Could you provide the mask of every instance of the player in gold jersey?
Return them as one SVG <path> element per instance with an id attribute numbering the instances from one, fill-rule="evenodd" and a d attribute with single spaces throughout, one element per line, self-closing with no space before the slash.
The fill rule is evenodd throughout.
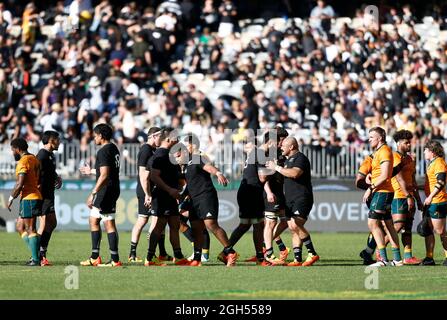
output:
<path id="1" fill-rule="evenodd" d="M 393 226 L 391 214 L 391 205 L 394 193 L 391 181 L 393 165 L 393 157 L 391 148 L 386 143 L 386 133 L 384 129 L 379 127 L 375 127 L 369 130 L 369 141 L 370 145 L 374 151 L 373 154 L 371 176 L 372 184 L 366 191 L 363 197 L 365 203 L 371 198 L 368 226 L 377 243 L 380 254 L 380 260 L 370 266 L 399 266 L 403 265 L 400 253 L 398 236 Z M 393 261 L 389 262 L 386 251 L 385 240 L 385 235 L 381 227 L 382 225 L 392 244 Z"/>
<path id="2" fill-rule="evenodd" d="M 362 190 L 367 190 L 370 186 L 367 178 L 370 174 L 372 170 L 372 166 L 373 154 L 369 154 L 369 155 L 365 157 L 361 164 L 357 173 L 356 179 L 355 183 L 356 187 Z M 377 245 L 371 232 L 367 239 L 367 244 L 364 250 L 360 251 L 360 256 L 363 260 L 363 265 L 370 265 L 376 262 L 372 259 L 372 255 L 377 246 Z M 369 210 L 370 202 L 369 200 L 366 204 Z"/>
<path id="3" fill-rule="evenodd" d="M 443 265 L 447 267 L 447 236 L 446 227 L 447 205 L 446 181 L 447 171 L 447 167 L 444 150 L 441 144 L 436 141 L 430 141 L 425 145 L 424 152 L 425 159 L 429 162 L 426 173 L 425 190 L 426 198 L 423 205 L 427 206 L 428 212 L 431 218 L 431 222 L 434 232 L 439 235 L 445 254 L 445 259 Z M 431 246 L 427 244 L 427 251 L 425 260 L 433 260 L 433 254 L 434 242 Z"/>
<path id="4" fill-rule="evenodd" d="M 419 265 L 422 261 L 413 256 L 412 251 L 412 229 L 416 202 L 419 209 L 422 210 L 422 203 L 418 192 L 415 178 L 416 164 L 410 155 L 411 147 L 411 142 L 413 135 L 409 130 L 400 130 L 394 134 L 393 138 L 397 145 L 397 151 L 393 153 L 393 158 L 394 166 L 404 163 L 403 167 L 397 175 L 391 180 L 394 191 L 394 197 L 391 208 L 394 226 L 397 233 L 402 232 L 402 243 L 404 247 L 404 258 L 403 263 L 407 265 Z"/>
<path id="5" fill-rule="evenodd" d="M 26 243 L 32 254 L 32 259 L 26 264 L 29 266 L 40 266 L 39 251 L 40 242 L 36 227 L 36 218 L 42 214 L 42 196 L 39 189 L 40 171 L 40 162 L 36 157 L 28 152 L 28 143 L 22 138 L 17 138 L 11 141 L 11 151 L 16 161 L 18 161 L 16 168 L 16 184 L 9 198 L 7 209 L 10 210 L 14 200 L 20 195 L 20 209 L 19 216 L 20 218 L 19 225 L 23 226 L 21 231 L 21 237 Z"/>

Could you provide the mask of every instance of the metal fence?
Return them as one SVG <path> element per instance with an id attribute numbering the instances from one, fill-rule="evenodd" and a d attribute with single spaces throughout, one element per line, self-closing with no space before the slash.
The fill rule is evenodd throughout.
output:
<path id="1" fill-rule="evenodd" d="M 302 152 L 310 159 L 312 170 L 312 177 L 318 178 L 337 179 L 352 178 L 356 175 L 358 168 L 364 157 L 368 154 L 368 150 L 360 150 L 352 145 L 342 147 L 337 153 L 330 152 L 326 149 L 319 149 L 309 146 L 302 146 Z M 93 168 L 95 161 L 95 155 L 98 147 L 91 144 L 89 146 L 82 148 L 79 143 L 64 143 L 56 154 L 58 172 L 64 179 L 77 179 L 81 176 L 78 171 L 81 161 L 87 161 Z M 215 153 L 210 157 L 214 160 L 214 164 L 232 180 L 236 180 L 241 177 L 245 162 L 246 156 L 242 151 L 243 146 L 239 143 L 229 144 L 221 144 L 217 147 Z M 140 146 L 139 144 L 124 144 L 119 147 L 121 154 L 121 176 L 123 179 L 136 177 L 137 173 L 137 156 Z M 15 167 L 15 162 L 10 149 L 9 145 L 0 145 L 0 177 L 4 180 L 14 179 Z M 418 179 L 424 176 L 425 168 L 425 164 L 423 156 L 423 146 L 416 146 L 413 151 L 416 155 L 417 162 L 416 166 Z M 36 144 L 30 144 L 29 152 L 37 154 L 39 146 Z"/>

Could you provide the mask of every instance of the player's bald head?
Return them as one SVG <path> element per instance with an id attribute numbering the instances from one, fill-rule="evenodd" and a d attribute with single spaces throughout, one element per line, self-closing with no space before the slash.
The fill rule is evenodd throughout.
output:
<path id="1" fill-rule="evenodd" d="M 283 144 L 288 145 L 286 146 L 292 147 L 293 150 L 298 150 L 298 144 L 297 140 L 293 137 L 288 137 L 284 140 Z"/>
<path id="2" fill-rule="evenodd" d="M 299 151 L 298 143 L 296 139 L 293 137 L 286 137 L 282 143 L 281 149 L 284 156 L 288 157 L 293 155 L 294 154 Z"/>

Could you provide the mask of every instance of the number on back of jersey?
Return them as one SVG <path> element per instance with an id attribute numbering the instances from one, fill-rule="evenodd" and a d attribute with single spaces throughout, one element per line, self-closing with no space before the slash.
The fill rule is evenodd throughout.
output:
<path id="1" fill-rule="evenodd" d="M 115 164 L 117 169 L 121 168 L 120 167 L 120 155 L 118 154 L 116 155 L 115 156 Z"/>

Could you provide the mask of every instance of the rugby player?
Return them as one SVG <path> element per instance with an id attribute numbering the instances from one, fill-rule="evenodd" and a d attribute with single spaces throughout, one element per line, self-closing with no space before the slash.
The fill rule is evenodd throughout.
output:
<path id="1" fill-rule="evenodd" d="M 295 258 L 294 261 L 289 263 L 288 266 L 310 266 L 317 262 L 320 258 L 315 250 L 309 233 L 304 226 L 308 218 L 314 202 L 311 178 L 311 168 L 309 160 L 299 149 L 298 143 L 296 139 L 292 137 L 287 137 L 283 142 L 281 147 L 282 153 L 287 159 L 283 167 L 272 161 L 267 162 L 267 167 L 280 173 L 284 178 L 285 206 L 285 214 L 288 219 L 288 226 L 292 234 L 293 249 Z M 304 263 L 302 260 L 302 245 L 304 244 L 308 251 L 308 255 Z"/>
<path id="2" fill-rule="evenodd" d="M 154 227 L 150 235 L 148 252 L 145 262 L 145 266 L 163 266 L 167 265 L 155 258 L 155 249 L 161 235 L 167 224 L 169 224 L 170 237 L 170 241 L 174 251 L 174 263 L 177 265 L 188 265 L 189 261 L 184 257 L 181 249 L 179 235 L 180 220 L 177 200 L 180 196 L 179 189 L 180 167 L 170 155 L 170 150 L 174 145 L 178 143 L 178 137 L 175 131 L 171 128 L 165 128 L 161 130 L 160 141 L 160 147 L 155 152 L 149 163 L 151 183 L 155 186 L 152 191 L 152 206 L 150 211 L 151 215 L 157 217 Z"/>
<path id="3" fill-rule="evenodd" d="M 39 189 L 40 169 L 40 162 L 36 157 L 28 152 L 28 143 L 22 138 L 16 138 L 11 141 L 11 150 L 15 160 L 18 161 L 16 168 L 16 183 L 8 201 L 7 209 L 11 212 L 11 207 L 15 198 L 20 195 L 19 221 L 17 225 L 21 226 L 19 231 L 23 240 L 24 240 L 31 252 L 32 258 L 27 262 L 26 266 L 40 266 L 39 251 L 40 238 L 36 229 L 36 217 L 40 216 L 42 212 L 42 195 Z"/>
<path id="4" fill-rule="evenodd" d="M 231 247 L 234 247 L 243 235 L 253 226 L 253 239 L 256 253 L 257 265 L 265 265 L 266 263 L 264 259 L 263 246 L 264 212 L 265 211 L 263 193 L 264 192 L 263 185 L 265 181 L 262 182 L 258 172 L 260 167 L 258 156 L 258 149 L 255 142 L 256 137 L 248 130 L 247 142 L 244 147 L 247 157 L 243 172 L 243 176 L 237 194 L 237 199 L 239 210 L 240 223 L 231 235 L 229 240 Z M 221 252 L 218 259 L 224 262 L 226 261 Z"/>
<path id="5" fill-rule="evenodd" d="M 366 156 L 361 164 L 358 172 L 356 176 L 356 187 L 362 190 L 367 190 L 370 186 L 367 180 L 367 176 L 371 173 L 372 167 L 372 163 L 373 155 L 371 154 Z M 360 252 L 360 256 L 363 260 L 363 265 L 370 265 L 376 262 L 372 259 L 372 255 L 376 249 L 377 245 L 374 239 L 374 237 L 371 232 L 368 236 L 366 248 Z M 370 203 L 370 199 L 366 204 L 369 210 Z"/>
<path id="6" fill-rule="evenodd" d="M 425 145 L 424 152 L 424 157 L 429 163 L 426 172 L 425 190 L 426 198 L 423 205 L 427 206 L 428 212 L 431 218 L 431 224 L 434 232 L 439 235 L 444 250 L 445 258 L 443 265 L 447 267 L 447 238 L 446 227 L 447 205 L 447 194 L 445 189 L 446 185 L 447 165 L 444 158 L 445 154 L 444 149 L 440 143 L 432 140 Z M 423 264 L 427 265 L 434 264 L 433 253 L 434 243 L 431 245 L 427 245 L 426 259 Z M 434 238 L 432 237 L 432 241 L 434 242 Z"/>
<path id="7" fill-rule="evenodd" d="M 394 194 L 394 190 L 391 181 L 393 165 L 393 156 L 391 148 L 386 143 L 386 133 L 384 129 L 380 127 L 374 127 L 369 130 L 369 141 L 370 145 L 374 151 L 373 154 L 371 176 L 372 182 L 369 188 L 365 192 L 363 198 L 363 202 L 367 202 L 371 197 L 371 201 L 368 222 L 368 227 L 373 235 L 378 247 L 380 255 L 380 260 L 370 266 L 377 267 L 390 265 L 391 266 L 402 266 L 403 264 L 401 257 L 398 237 L 393 225 L 391 214 L 391 205 Z M 385 235 L 382 226 L 391 241 L 393 256 L 393 261 L 389 262 L 386 251 Z"/>
<path id="8" fill-rule="evenodd" d="M 190 211 L 193 211 L 192 202 L 186 185 L 185 172 L 186 166 L 188 162 L 189 156 L 189 152 L 184 144 L 178 144 L 181 145 L 180 149 L 174 153 L 176 159 L 181 168 L 181 176 L 180 183 L 182 190 L 180 193 L 181 197 L 179 200 L 180 224 L 180 231 L 190 243 L 193 249 L 192 255 L 187 258 L 191 262 L 194 258 L 194 238 L 192 228 L 188 224 L 189 220 L 191 225 L 190 216 Z M 203 234 L 202 253 L 201 262 L 209 262 L 210 237 L 208 232 L 206 228 L 203 228 Z"/>
<path id="9" fill-rule="evenodd" d="M 215 167 L 210 163 L 209 159 L 200 152 L 200 140 L 195 136 L 191 134 L 186 137 L 185 142 L 189 155 L 185 170 L 185 176 L 188 192 L 191 199 L 192 209 L 189 213 L 189 218 L 191 222 L 195 240 L 198 236 L 203 238 L 203 230 L 206 229 L 212 232 L 224 248 L 221 254 L 225 255 L 226 265 L 230 267 L 235 265 L 238 256 L 232 247 L 226 233 L 218 223 L 219 204 L 217 192 L 212 182 L 211 175 L 215 176 L 219 184 L 226 186 L 228 182 L 227 178 Z M 191 266 L 200 265 L 201 255 L 201 248 L 197 246 L 194 250 L 194 257 Z"/>
<path id="10" fill-rule="evenodd" d="M 41 191 L 43 199 L 42 206 L 42 214 L 40 217 L 40 222 L 38 232 L 40 236 L 40 261 L 42 266 L 47 266 L 51 265 L 46 257 L 47 249 L 53 231 L 57 225 L 55 210 L 55 189 L 59 189 L 62 185 L 62 180 L 56 171 L 56 163 L 54 151 L 58 150 L 60 143 L 60 139 L 59 134 L 55 131 L 44 131 L 42 138 L 42 142 L 44 146 L 38 153 L 36 157 L 40 162 L 41 169 L 40 182 Z"/>
<path id="11" fill-rule="evenodd" d="M 119 178 L 120 164 L 120 154 L 116 145 L 111 142 L 113 134 L 113 130 L 108 124 L 98 124 L 93 130 L 93 135 L 95 144 L 101 146 L 96 155 L 95 170 L 86 165 L 80 168 L 81 173 L 85 175 L 96 174 L 96 182 L 95 186 L 87 199 L 87 206 L 91 209 L 89 221 L 91 233 L 92 247 L 92 252 L 90 257 L 86 260 L 79 263 L 83 266 L 120 267 L 122 264 L 119 259 L 118 246 L 118 234 L 115 223 L 116 203 L 120 195 L 120 182 Z M 100 255 L 101 229 L 100 222 L 103 221 L 107 234 L 108 238 L 111 260 L 103 264 Z"/>
<path id="12" fill-rule="evenodd" d="M 263 236 L 264 236 L 265 254 L 265 260 L 270 263 L 275 264 L 285 264 L 289 251 L 279 236 L 274 239 L 275 230 L 278 235 L 287 228 L 287 220 L 285 214 L 285 199 L 283 190 L 284 178 L 281 174 L 273 171 L 273 174 L 265 176 L 264 193 L 265 217 Z M 277 164 L 284 167 L 285 158 L 279 151 L 284 140 L 288 135 L 287 131 L 282 128 L 276 127 L 275 132 L 269 131 L 264 134 L 264 143 L 262 147 L 268 154 L 272 150 L 277 153 Z M 273 247 L 273 239 L 277 244 L 280 251 L 279 259 L 275 257 Z M 273 136 L 275 140 L 271 140 Z"/>
<path id="13" fill-rule="evenodd" d="M 157 127 L 153 127 L 149 129 L 147 143 L 142 145 L 137 156 L 138 174 L 138 179 L 136 192 L 138 201 L 138 218 L 132 230 L 130 250 L 128 261 L 132 263 L 138 262 L 142 262 L 141 258 L 137 257 L 136 253 L 139 240 L 142 230 L 149 220 L 150 214 L 149 212 L 152 199 L 151 192 L 151 186 L 149 177 L 150 173 L 149 166 L 149 161 L 155 152 L 156 148 L 160 146 L 160 139 L 161 129 Z M 172 258 L 166 253 L 164 244 L 165 240 L 164 232 L 160 238 L 159 245 L 160 254 L 158 258 L 161 260 L 168 260 Z M 155 225 L 157 217 L 152 217 L 151 224 L 152 228 Z"/>
<path id="14" fill-rule="evenodd" d="M 422 205 L 417 188 L 417 184 L 415 179 L 416 165 L 410 154 L 411 148 L 411 142 L 413 135 L 409 130 L 400 130 L 394 134 L 393 138 L 397 145 L 397 151 L 393 153 L 393 161 L 394 167 L 402 162 L 406 162 L 399 173 L 394 176 L 391 180 L 394 191 L 394 197 L 392 203 L 391 210 L 394 226 L 397 233 L 402 232 L 401 238 L 404 249 L 404 256 L 403 263 L 406 265 L 419 265 L 423 261 L 413 256 L 412 251 L 412 231 L 415 209 L 415 203 L 418 204 L 419 209 L 422 209 Z"/>
<path id="15" fill-rule="evenodd" d="M 355 183 L 357 188 L 362 190 L 366 190 L 370 187 L 371 183 L 371 174 L 372 166 L 373 154 L 369 154 L 369 155 L 365 157 L 360 166 L 357 174 Z M 372 255 L 376 249 L 377 245 L 375 241 L 372 233 L 369 233 L 367 240 L 367 244 L 365 248 L 361 251 L 359 255 L 363 260 L 363 265 L 369 265 L 376 262 L 372 257 Z M 411 157 L 406 157 L 393 167 L 392 176 L 393 177 L 401 171 L 402 167 L 406 164 L 407 160 L 412 161 Z M 365 203 L 369 209 L 371 198 Z M 419 194 L 414 193 L 416 198 L 420 201 Z"/>

